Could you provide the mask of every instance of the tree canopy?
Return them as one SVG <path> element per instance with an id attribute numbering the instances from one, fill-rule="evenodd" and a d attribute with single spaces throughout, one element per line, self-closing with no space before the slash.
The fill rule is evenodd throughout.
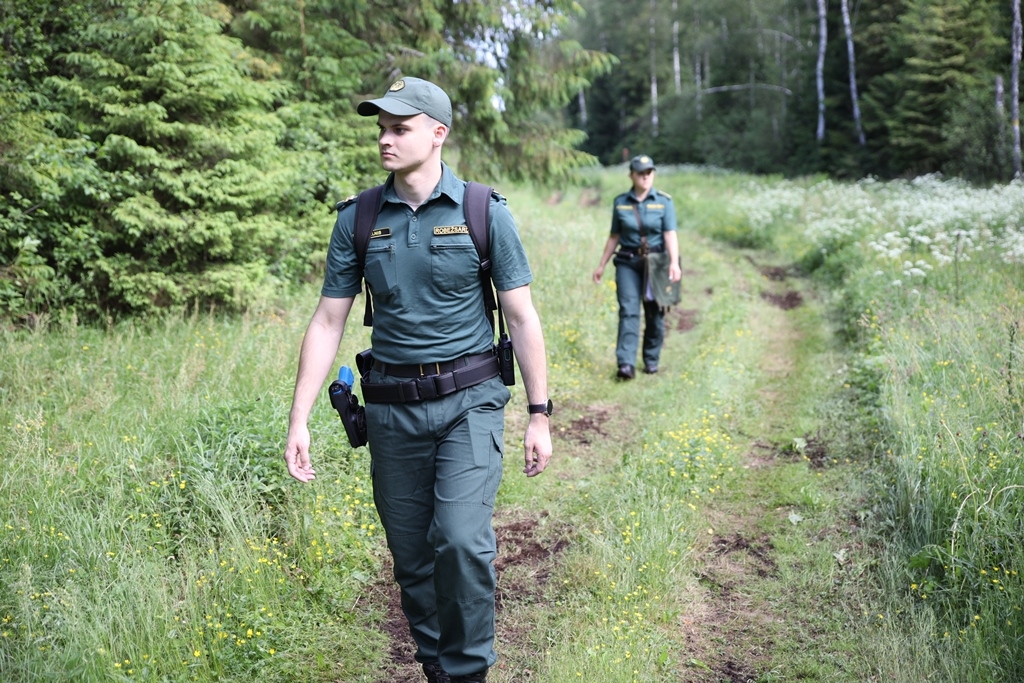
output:
<path id="1" fill-rule="evenodd" d="M 531 0 L 512 9 L 493 0 L 400 2 L 389 0 L 73 0 L 27 0 L 0 6 L 0 266 L 0 309 L 14 317 L 65 308 L 90 317 L 142 313 L 200 303 L 242 308 L 275 286 L 308 278 L 323 261 L 333 203 L 382 177 L 375 145 L 375 121 L 355 115 L 355 101 L 380 95 L 397 76 L 415 75 L 436 81 L 449 92 L 455 105 L 452 142 L 461 172 L 483 181 L 501 177 L 553 184 L 594 159 L 575 147 L 584 135 L 567 127 L 561 112 L 569 99 L 612 64 L 612 58 L 567 38 L 563 28 L 579 7 L 565 0 Z"/>
<path id="2" fill-rule="evenodd" d="M 606 162 L 621 160 L 622 148 L 647 151 L 664 163 L 697 162 L 750 171 L 795 174 L 823 172 L 840 177 L 896 177 L 939 172 L 983 183 L 1011 179 L 1009 103 L 998 104 L 997 78 L 1010 83 L 1012 3 L 989 0 L 847 0 L 852 45 L 847 42 L 841 0 L 824 1 L 826 34 L 824 60 L 824 137 L 817 141 L 818 95 L 816 83 L 820 39 L 818 3 L 804 0 L 651 0 L 626 4 L 612 0 L 585 0 L 586 15 L 577 22 L 576 34 L 583 46 L 609 51 L 620 63 L 584 91 L 586 108 L 571 104 L 576 124 L 589 135 L 582 147 Z M 861 144 L 851 92 L 858 92 L 864 138 Z M 856 61 L 856 89 L 849 86 L 851 55 Z M 659 84 L 657 101 L 648 92 L 653 78 Z"/>
<path id="3" fill-rule="evenodd" d="M 240 308 L 280 286 L 313 278 L 323 261 L 334 202 L 382 179 L 375 146 L 375 121 L 355 115 L 355 102 L 379 95 L 402 74 L 435 80 L 452 95 L 455 117 L 449 147 L 466 178 L 563 184 L 586 164 L 621 162 L 625 153 L 648 152 L 661 163 L 702 163 L 756 172 L 895 177 L 940 172 L 986 184 L 1011 179 L 1018 150 L 1009 93 L 1018 94 L 1011 44 L 1017 0 L 644 0 L 626 4 L 615 0 L 419 0 L 24 0 L 0 4 L 0 315 L 17 318 L 59 309 L 93 317 L 141 314 L 199 303 Z"/>

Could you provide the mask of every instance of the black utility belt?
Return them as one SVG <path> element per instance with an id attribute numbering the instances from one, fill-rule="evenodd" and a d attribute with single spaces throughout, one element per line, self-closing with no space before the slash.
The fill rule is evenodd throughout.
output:
<path id="1" fill-rule="evenodd" d="M 372 363 L 373 369 L 393 377 L 411 378 L 407 381 L 398 383 L 378 383 L 360 382 L 363 398 L 366 403 L 408 403 L 439 398 L 473 386 L 499 375 L 498 357 L 492 352 L 463 356 L 456 360 L 438 363 L 402 365 L 383 363 L 374 359 Z"/>
<path id="2" fill-rule="evenodd" d="M 620 248 L 616 255 L 625 258 L 633 258 L 641 255 L 640 249 L 630 249 Z M 648 248 L 645 253 L 661 253 L 665 250 L 663 246 L 652 248 Z"/>

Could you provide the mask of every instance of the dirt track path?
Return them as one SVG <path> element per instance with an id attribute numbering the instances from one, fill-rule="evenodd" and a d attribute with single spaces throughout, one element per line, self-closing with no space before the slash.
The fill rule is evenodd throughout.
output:
<path id="1" fill-rule="evenodd" d="M 808 330 L 794 311 L 810 301 L 783 269 L 761 269 L 760 300 L 750 307 L 749 327 L 764 343 L 752 405 L 756 419 L 745 421 L 743 430 L 751 436 L 732 494 L 715 499 L 707 513 L 715 533 L 699 551 L 697 576 L 702 590 L 691 611 L 680 621 L 679 683 L 740 683 L 775 680 L 843 680 L 845 641 L 830 634 L 838 607 L 834 592 L 857 567 L 856 524 L 833 524 L 834 517 L 815 514 L 842 496 L 842 476 L 823 466 L 829 464 L 828 446 L 813 434 L 804 435 L 802 450 L 789 448 L 784 441 L 798 415 L 817 400 L 800 392 L 808 368 L 802 360 Z M 498 637 L 503 655 L 491 677 L 498 681 L 542 681 L 530 667 L 536 659 L 521 615 L 546 606 L 546 582 L 572 536 L 571 530 L 499 510 L 494 521 L 499 541 Z M 388 605 L 384 629 L 390 637 L 390 666 L 375 683 L 422 683 L 422 674 L 412 660 L 412 647 L 393 584 L 383 581 L 377 588 L 377 603 Z M 612 411 L 590 405 L 585 423 L 572 424 L 571 432 L 596 439 L 619 438 L 623 430 L 607 426 Z M 695 324 L 695 311 L 674 311 L 673 333 L 687 333 Z"/>
<path id="2" fill-rule="evenodd" d="M 821 433 L 793 435 L 794 424 L 805 422 L 822 398 L 805 393 L 808 379 L 800 373 L 820 371 L 828 365 L 806 362 L 807 334 L 824 334 L 825 325 L 813 312 L 796 319 L 793 309 L 813 303 L 782 270 L 760 268 L 762 276 L 777 283 L 760 293 L 765 306 L 754 308 L 749 322 L 754 334 L 765 340 L 766 350 L 761 356 L 755 402 L 757 418 L 745 431 L 757 436 L 749 441 L 734 494 L 716 499 L 711 506 L 710 517 L 715 534 L 703 553 L 699 576 L 705 596 L 699 610 L 684 621 L 690 655 L 681 681 L 689 683 L 740 683 L 782 680 L 821 681 L 866 680 L 850 668 L 850 644 L 840 632 L 851 607 L 844 586 L 861 571 L 862 547 L 850 507 L 855 504 L 846 485 L 854 472 L 841 467 Z"/>
<path id="3" fill-rule="evenodd" d="M 772 509 L 763 492 L 769 487 L 765 479 L 778 464 L 778 450 L 771 442 L 772 436 L 784 426 L 787 379 L 796 371 L 795 344 L 800 333 L 788 322 L 786 312 L 777 302 L 798 300 L 793 295 L 763 298 L 774 305 L 759 310 L 760 314 L 751 321 L 754 333 L 767 340 L 768 351 L 762 358 L 760 370 L 764 380 L 758 390 L 758 412 L 764 416 L 757 434 L 763 435 L 745 451 L 739 491 L 743 494 L 714 504 L 711 517 L 716 533 L 705 551 L 700 580 L 705 589 L 703 611 L 686 620 L 688 644 L 692 647 L 688 680 L 696 682 L 737 682 L 756 681 L 770 666 L 772 650 L 787 621 L 785 614 L 763 599 L 764 593 L 780 590 L 778 535 L 790 531 L 776 518 L 785 515 L 785 509 Z M 706 624 L 716 625 L 714 637 L 708 637 Z"/>

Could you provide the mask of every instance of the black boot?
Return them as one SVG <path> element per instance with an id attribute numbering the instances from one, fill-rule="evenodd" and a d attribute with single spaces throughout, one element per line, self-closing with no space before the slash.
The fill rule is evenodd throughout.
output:
<path id="1" fill-rule="evenodd" d="M 429 663 L 424 663 L 422 667 L 428 683 L 450 683 L 451 679 L 438 662 L 427 662 Z"/>
<path id="2" fill-rule="evenodd" d="M 483 671 L 463 676 L 450 676 L 450 683 L 485 683 L 487 671 Z"/>

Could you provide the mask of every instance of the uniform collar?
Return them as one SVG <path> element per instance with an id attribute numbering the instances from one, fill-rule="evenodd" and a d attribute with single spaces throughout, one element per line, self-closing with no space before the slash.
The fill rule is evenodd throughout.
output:
<path id="1" fill-rule="evenodd" d="M 444 194 L 457 204 L 462 203 L 466 185 L 456 177 L 447 164 L 442 161 L 442 176 L 423 206 L 425 206 Z M 384 202 L 403 203 L 394 189 L 394 173 L 390 173 L 385 183 L 383 198 Z"/>
<path id="2" fill-rule="evenodd" d="M 658 190 L 652 187 L 643 201 L 647 201 L 648 200 L 656 197 L 658 193 Z M 638 199 L 633 189 L 628 190 L 628 198 L 637 201 L 639 204 L 641 200 Z"/>

